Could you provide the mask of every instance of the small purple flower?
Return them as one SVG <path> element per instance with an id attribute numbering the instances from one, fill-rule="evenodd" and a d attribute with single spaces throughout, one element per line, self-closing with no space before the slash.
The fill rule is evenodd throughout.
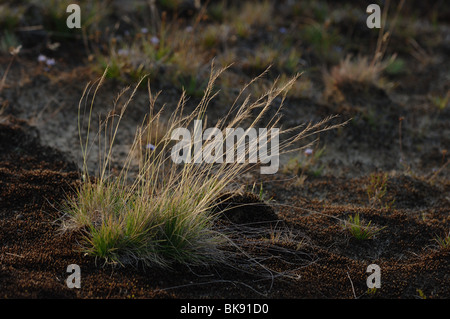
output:
<path id="1" fill-rule="evenodd" d="M 310 148 L 306 148 L 308 149 L 305 149 L 304 153 L 306 156 L 311 155 L 313 154 L 313 150 Z"/>
<path id="2" fill-rule="evenodd" d="M 153 144 L 149 143 L 146 145 L 146 149 L 151 149 L 149 150 L 154 151 L 155 150 L 155 146 Z"/>
<path id="3" fill-rule="evenodd" d="M 158 37 L 154 36 L 152 36 L 150 40 L 150 42 L 154 45 L 160 44 L 159 43 L 160 41 Z"/>
<path id="4" fill-rule="evenodd" d="M 148 29 L 144 27 L 145 28 L 141 28 L 141 33 L 145 34 L 148 33 Z"/>
<path id="5" fill-rule="evenodd" d="M 119 49 L 117 52 L 118 55 L 121 56 L 125 56 L 129 55 L 129 50 L 125 49 Z"/>
<path id="6" fill-rule="evenodd" d="M 39 61 L 37 62 L 45 62 L 47 61 L 47 57 L 44 55 L 41 54 L 39 55 L 37 60 Z"/>
<path id="7" fill-rule="evenodd" d="M 49 57 L 46 61 L 47 66 L 52 66 L 56 64 L 55 59 L 51 58 L 50 60 Z"/>
<path id="8" fill-rule="evenodd" d="M 287 29 L 284 27 L 280 27 L 279 30 L 279 32 L 283 34 L 287 33 Z"/>

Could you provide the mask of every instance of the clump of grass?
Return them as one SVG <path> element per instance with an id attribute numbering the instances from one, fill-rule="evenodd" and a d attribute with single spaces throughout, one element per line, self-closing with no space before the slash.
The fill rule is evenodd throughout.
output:
<path id="1" fill-rule="evenodd" d="M 12 48 L 16 48 L 20 45 L 19 41 L 15 35 L 15 34 L 11 32 L 6 30 L 1 37 L 0 44 L 0 52 L 2 53 L 6 53 L 10 52 Z"/>
<path id="2" fill-rule="evenodd" d="M 229 31 L 227 27 L 228 26 L 223 25 L 213 24 L 212 25 L 208 25 L 203 31 L 201 35 L 201 43 L 204 48 L 209 50 L 215 48 L 219 45 L 223 43 L 226 43 Z"/>
<path id="3" fill-rule="evenodd" d="M 250 192 L 258 196 L 258 199 L 262 202 L 272 201 L 272 198 L 267 198 L 267 195 L 265 191 L 264 190 L 263 183 L 261 182 L 259 187 L 259 191 L 256 187 L 256 181 L 252 186 Z"/>
<path id="4" fill-rule="evenodd" d="M 435 240 L 438 244 L 441 249 L 449 249 L 450 247 L 450 232 L 449 230 L 448 234 L 442 237 L 438 236 L 436 236 Z"/>
<path id="5" fill-rule="evenodd" d="M 372 173 L 369 178 L 369 182 L 366 192 L 368 196 L 369 201 L 372 206 L 385 206 L 385 208 L 389 209 L 393 206 L 395 199 L 388 203 L 384 202 L 387 191 L 388 173 Z"/>
<path id="6" fill-rule="evenodd" d="M 383 198 L 386 194 L 387 188 L 387 183 L 388 177 L 387 173 L 372 173 L 371 175 L 370 173 L 370 178 L 369 183 L 366 191 L 370 202 L 381 202 Z"/>
<path id="7" fill-rule="evenodd" d="M 430 99 L 434 105 L 438 108 L 439 111 L 443 111 L 447 106 L 448 108 L 450 97 L 450 90 L 443 96 L 431 96 Z"/>
<path id="8" fill-rule="evenodd" d="M 174 261 L 189 264 L 199 264 L 224 260 L 223 246 L 229 239 L 215 228 L 216 213 L 212 213 L 221 193 L 230 188 L 236 177 L 259 164 L 224 163 L 196 163 L 196 153 L 191 162 L 177 164 L 171 159 L 172 133 L 178 127 L 189 128 L 196 119 L 203 121 L 206 128 L 206 111 L 210 101 L 217 95 L 213 91 L 214 83 L 224 69 L 216 70 L 212 68 L 210 79 L 203 96 L 197 107 L 188 115 L 184 114 L 186 95 L 182 94 L 177 106 L 165 123 L 165 135 L 157 139 L 153 149 L 144 147 L 141 143 L 161 118 L 164 107 L 156 113 L 155 104 L 157 96 L 153 96 L 148 83 L 149 99 L 149 113 L 143 125 L 138 128 L 131 149 L 120 170 L 116 174 L 111 164 L 114 153 L 114 144 L 120 124 L 126 110 L 137 91 L 140 82 L 123 105 L 114 105 L 114 109 L 101 124 L 97 137 L 99 146 L 99 168 L 95 178 L 91 178 L 87 163 L 92 144 L 90 137 L 92 110 L 96 94 L 104 80 L 107 70 L 94 90 L 88 114 L 86 139 L 82 139 L 81 106 L 88 90 L 87 86 L 79 105 L 79 126 L 83 160 L 82 174 L 83 182 L 75 195 L 67 201 L 64 209 L 67 217 L 63 224 L 65 230 L 76 230 L 81 233 L 83 250 L 89 254 L 117 264 L 141 262 L 147 265 L 159 265 L 168 268 Z M 290 84 L 280 87 L 275 83 L 271 89 L 251 103 L 250 96 L 238 103 L 246 88 L 258 79 L 256 78 L 243 88 L 225 117 L 220 119 L 214 126 L 223 133 L 224 141 L 229 134 L 225 127 L 240 127 L 250 122 L 249 128 L 256 127 L 277 97 L 283 97 Z M 317 123 L 281 131 L 280 135 L 301 130 L 293 136 L 289 135 L 279 146 L 280 153 L 296 145 L 303 138 L 341 125 L 327 125 L 332 117 Z M 278 124 L 279 118 L 275 117 L 266 127 L 269 131 Z M 137 172 L 133 174 L 135 154 L 139 154 Z M 248 144 L 244 140 L 246 156 L 250 156 Z M 210 148 L 213 141 L 202 146 L 203 150 Z M 125 90 L 119 94 L 116 103 L 125 94 Z M 266 143 L 271 143 L 271 136 Z"/>
<path id="9" fill-rule="evenodd" d="M 353 237 L 359 240 L 365 240 L 374 238 L 376 234 L 384 228 L 379 228 L 372 226 L 370 221 L 365 225 L 360 219 L 359 213 L 357 213 L 353 216 L 349 216 L 347 220 L 344 223 L 344 229 L 348 230 Z"/>
<path id="10" fill-rule="evenodd" d="M 224 19 L 228 24 L 232 26 L 238 36 L 242 38 L 248 38 L 252 32 L 252 28 L 260 28 L 264 26 L 264 25 L 268 25 L 273 17 L 273 5 L 270 1 L 264 0 L 265 1 L 251 2 L 242 2 L 241 6 L 228 11 L 225 15 Z"/>
<path id="11" fill-rule="evenodd" d="M 139 130 L 128 157 L 121 172 L 115 178 L 110 168 L 110 162 L 113 152 L 113 146 L 120 122 L 129 103 L 136 92 L 135 88 L 132 95 L 122 107 L 119 114 L 112 112 L 102 124 L 105 135 L 103 154 L 98 154 L 101 159 L 100 169 L 95 182 L 90 179 L 87 164 L 89 131 L 82 147 L 84 164 L 82 172 L 84 182 L 74 197 L 69 199 L 65 208 L 69 218 L 65 222 L 65 229 L 77 229 L 82 231 L 85 252 L 114 263 L 127 263 L 133 261 L 141 261 L 147 264 L 155 264 L 167 267 L 170 262 L 200 263 L 214 256 L 219 257 L 216 247 L 221 240 L 221 236 L 211 228 L 213 218 L 206 213 L 211 202 L 211 196 L 218 187 L 216 181 L 210 178 L 206 183 L 199 185 L 203 176 L 197 174 L 198 180 L 190 179 L 190 174 L 197 169 L 195 165 L 187 166 L 179 173 L 174 166 L 169 176 L 163 178 L 164 168 L 169 159 L 165 157 L 170 140 L 169 129 L 166 134 L 157 144 L 161 152 L 152 154 L 150 149 L 140 159 L 140 167 L 138 175 L 130 180 L 129 171 L 135 149 L 142 149 L 140 144 L 144 130 L 148 135 L 148 125 Z M 184 118 L 172 118 L 172 126 L 179 124 Z M 156 101 L 152 100 L 152 111 Z"/>
<path id="12" fill-rule="evenodd" d="M 258 74 L 262 72 L 266 69 L 273 64 L 274 60 L 278 58 L 278 52 L 273 48 L 269 46 L 265 45 L 259 47 L 253 52 L 249 53 L 245 58 L 242 63 L 242 68 L 252 74 Z"/>
<path id="13" fill-rule="evenodd" d="M 403 70 L 404 66 L 401 60 L 396 60 L 396 53 L 389 58 L 386 58 L 385 55 L 390 38 L 395 28 L 399 13 L 401 10 L 405 1 L 402 0 L 398 3 L 396 11 L 390 26 L 390 30 L 386 31 L 387 14 L 389 6 L 389 1 L 383 9 L 381 28 L 379 30 L 376 47 L 373 57 L 369 59 L 367 56 L 358 56 L 354 59 L 351 55 L 347 55 L 338 65 L 333 67 L 330 72 L 326 70 L 323 73 L 323 81 L 325 86 L 324 95 L 325 99 L 333 98 L 336 102 L 341 102 L 344 98 L 340 89 L 347 84 L 358 84 L 363 87 L 367 88 L 374 86 L 389 89 L 393 85 L 382 79 L 382 74 L 388 70 L 390 72 L 399 72 Z"/>
<path id="14" fill-rule="evenodd" d="M 303 238 L 300 240 L 297 239 L 298 235 L 293 232 L 291 231 L 293 230 L 287 230 L 287 231 L 276 225 L 275 227 L 271 227 L 271 230 L 269 234 L 268 232 L 268 237 L 266 240 L 270 242 L 273 245 L 289 245 L 294 247 L 295 251 L 301 250 L 299 249 L 306 245 L 306 240 L 307 239 Z"/>
<path id="15" fill-rule="evenodd" d="M 126 39 L 120 38 L 113 38 L 108 45 L 108 51 L 104 53 L 99 51 L 95 53 L 95 69 L 100 73 L 108 67 L 107 78 L 114 78 L 126 82 L 130 80 L 137 81 L 145 74 L 149 74 L 153 79 L 170 82 L 176 86 L 180 91 L 184 89 L 188 95 L 198 97 L 205 88 L 205 84 L 208 80 L 207 62 L 210 57 L 209 50 L 200 44 L 202 37 L 196 37 L 197 33 L 203 31 L 196 25 L 188 29 L 183 27 L 179 21 L 167 21 L 167 17 L 163 13 L 159 26 L 145 33 L 137 32 Z"/>
<path id="16" fill-rule="evenodd" d="M 325 98 L 328 98 L 332 96 L 339 101 L 339 96 L 342 95 L 340 89 L 346 85 L 351 84 L 359 84 L 365 87 L 375 86 L 378 87 L 383 85 L 382 75 L 387 66 L 392 63 L 389 61 L 375 62 L 367 57 L 360 56 L 353 58 L 349 55 L 337 65 L 333 67 L 330 71 L 323 71 L 323 79 L 325 87 L 324 94 Z"/>

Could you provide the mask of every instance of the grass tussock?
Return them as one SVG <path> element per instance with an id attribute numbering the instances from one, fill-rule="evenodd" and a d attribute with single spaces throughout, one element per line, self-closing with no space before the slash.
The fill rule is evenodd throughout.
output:
<path id="1" fill-rule="evenodd" d="M 281 86 L 277 82 L 265 93 L 252 101 L 250 96 L 243 97 L 246 88 L 258 79 L 257 77 L 242 89 L 226 116 L 213 125 L 208 126 L 206 113 L 208 105 L 217 94 L 214 90 L 214 83 L 225 69 L 216 70 L 212 68 L 210 79 L 198 106 L 188 114 L 184 112 L 186 95 L 182 94 L 175 111 L 161 124 L 161 116 L 165 108 L 156 111 L 155 104 L 158 95 L 153 95 L 148 83 L 149 105 L 148 116 L 137 130 L 134 141 L 120 171 L 116 173 L 111 167 L 111 161 L 114 156 L 114 145 L 120 123 L 142 80 L 121 107 L 114 106 L 115 112 L 111 112 L 101 124 L 95 139 L 91 138 L 91 127 L 92 111 L 96 95 L 104 80 L 107 70 L 96 86 L 88 110 L 87 134 L 82 135 L 82 105 L 87 103 L 87 96 L 93 87 L 87 86 L 79 105 L 79 131 L 84 163 L 82 168 L 83 182 L 76 195 L 67 201 L 65 209 L 67 217 L 64 222 L 64 229 L 80 231 L 83 238 L 82 243 L 84 251 L 107 261 L 121 264 L 139 262 L 167 267 L 172 263 L 200 264 L 224 260 L 223 247 L 231 240 L 215 228 L 215 221 L 218 213 L 212 213 L 220 194 L 229 189 L 236 177 L 261 163 L 214 163 L 198 162 L 195 153 L 191 162 L 177 164 L 170 158 L 173 144 L 172 133 L 177 128 L 191 128 L 195 120 L 203 121 L 203 127 L 214 127 L 222 132 L 224 144 L 227 137 L 226 127 L 238 127 L 257 128 L 277 97 L 284 101 L 287 89 L 298 79 L 298 75 Z M 320 122 L 280 131 L 279 153 L 293 150 L 303 138 L 340 126 L 329 124 L 331 117 Z M 100 164 L 97 175 L 92 179 L 86 162 L 93 143 L 98 143 Z M 269 130 L 278 126 L 278 112 L 265 126 Z M 245 143 L 245 155 L 248 160 L 251 152 L 247 141 L 237 141 Z M 209 150 L 214 141 L 208 140 L 202 146 L 202 150 Z M 138 153 L 139 168 L 137 173 L 131 173 L 136 159 Z M 154 148 L 145 147 L 142 141 L 152 141 Z M 266 148 L 272 141 L 271 135 L 266 142 Z M 124 89 L 116 101 L 125 93 Z M 165 130 L 157 129 L 163 125 Z"/>
<path id="2" fill-rule="evenodd" d="M 329 71 L 323 71 L 323 81 L 325 86 L 324 95 L 326 99 L 333 97 L 333 99 L 342 100 L 341 94 L 341 89 L 346 86 L 359 85 L 367 88 L 374 87 L 388 87 L 388 85 L 382 76 L 386 69 L 396 59 L 394 57 L 386 61 L 378 61 L 371 60 L 367 57 L 359 56 L 353 59 L 349 54 L 347 57 Z"/>
<path id="3" fill-rule="evenodd" d="M 450 247 L 450 230 L 445 236 L 439 237 L 441 236 L 436 236 L 435 240 L 441 249 L 449 249 Z"/>
<path id="4" fill-rule="evenodd" d="M 359 213 L 357 213 L 353 216 L 349 216 L 347 220 L 344 223 L 344 227 L 352 236 L 358 240 L 365 240 L 374 238 L 377 233 L 381 231 L 381 230 L 385 228 L 378 228 L 372 225 L 370 220 L 366 225 L 360 218 Z"/>
<path id="5" fill-rule="evenodd" d="M 373 87 L 380 87 L 384 89 L 389 89 L 393 86 L 381 76 L 385 73 L 394 73 L 402 71 L 401 59 L 396 61 L 397 56 L 394 54 L 389 58 L 386 57 L 386 53 L 389 42 L 396 25 L 399 14 L 403 6 L 405 1 L 401 0 L 397 5 L 395 13 L 388 30 L 387 27 L 387 20 L 389 5 L 389 0 L 383 10 L 381 27 L 379 31 L 376 48 L 373 57 L 369 59 L 367 56 L 361 56 L 353 57 L 349 54 L 337 65 L 332 67 L 330 71 L 326 70 L 322 71 L 324 87 L 324 98 L 328 100 L 332 99 L 337 102 L 342 102 L 345 98 L 340 90 L 347 85 L 359 87 L 366 89 Z"/>

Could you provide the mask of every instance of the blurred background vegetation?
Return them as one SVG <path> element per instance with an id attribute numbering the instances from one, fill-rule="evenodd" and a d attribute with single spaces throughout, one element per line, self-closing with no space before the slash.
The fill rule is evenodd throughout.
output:
<path id="1" fill-rule="evenodd" d="M 366 22 L 368 14 L 364 11 L 369 3 L 379 3 L 383 10 L 389 1 L 298 1 L 286 0 L 282 1 L 188 0 L 135 0 L 67 1 L 57 0 L 23 1 L 0 1 L 0 53 L 6 56 L 11 48 L 22 45 L 21 55 L 36 59 L 41 55 L 56 59 L 60 64 L 77 65 L 88 63 L 98 76 L 109 65 L 108 77 L 127 82 L 136 81 L 145 73 L 159 83 L 185 89 L 190 96 L 199 97 L 209 75 L 209 69 L 212 59 L 221 66 L 232 65 L 229 72 L 220 80 L 220 87 L 227 92 L 270 67 L 266 80 L 281 76 L 281 81 L 298 72 L 305 72 L 302 81 L 289 93 L 295 98 L 318 96 L 327 83 L 323 79 L 323 69 L 330 70 L 348 57 L 364 56 L 370 62 L 377 49 L 378 29 L 367 29 Z M 445 1 L 409 1 L 398 11 L 398 1 L 392 1 L 389 5 L 388 17 L 385 30 L 392 30 L 389 45 L 383 57 L 385 63 L 373 71 L 377 73 L 371 80 L 382 86 L 382 76 L 394 78 L 408 72 L 407 61 L 411 59 L 425 65 L 433 62 L 423 47 L 431 49 L 446 40 L 441 32 L 436 32 L 440 24 L 449 21 L 449 4 Z M 70 3 L 78 3 L 81 9 L 82 29 L 69 29 L 66 25 L 67 14 L 66 9 Z M 260 89 L 265 90 L 265 84 L 262 80 Z"/>

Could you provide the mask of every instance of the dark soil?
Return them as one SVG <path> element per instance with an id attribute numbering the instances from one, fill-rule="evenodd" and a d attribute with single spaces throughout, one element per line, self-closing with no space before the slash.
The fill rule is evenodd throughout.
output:
<path id="1" fill-rule="evenodd" d="M 261 201 L 259 197 L 253 193 L 246 193 L 240 194 L 224 194 L 218 197 L 217 202 L 219 203 L 214 210 L 219 214 L 219 218 L 231 223 L 244 225 L 255 226 L 268 225 L 266 224 L 277 222 L 279 219 L 272 207 Z"/>

